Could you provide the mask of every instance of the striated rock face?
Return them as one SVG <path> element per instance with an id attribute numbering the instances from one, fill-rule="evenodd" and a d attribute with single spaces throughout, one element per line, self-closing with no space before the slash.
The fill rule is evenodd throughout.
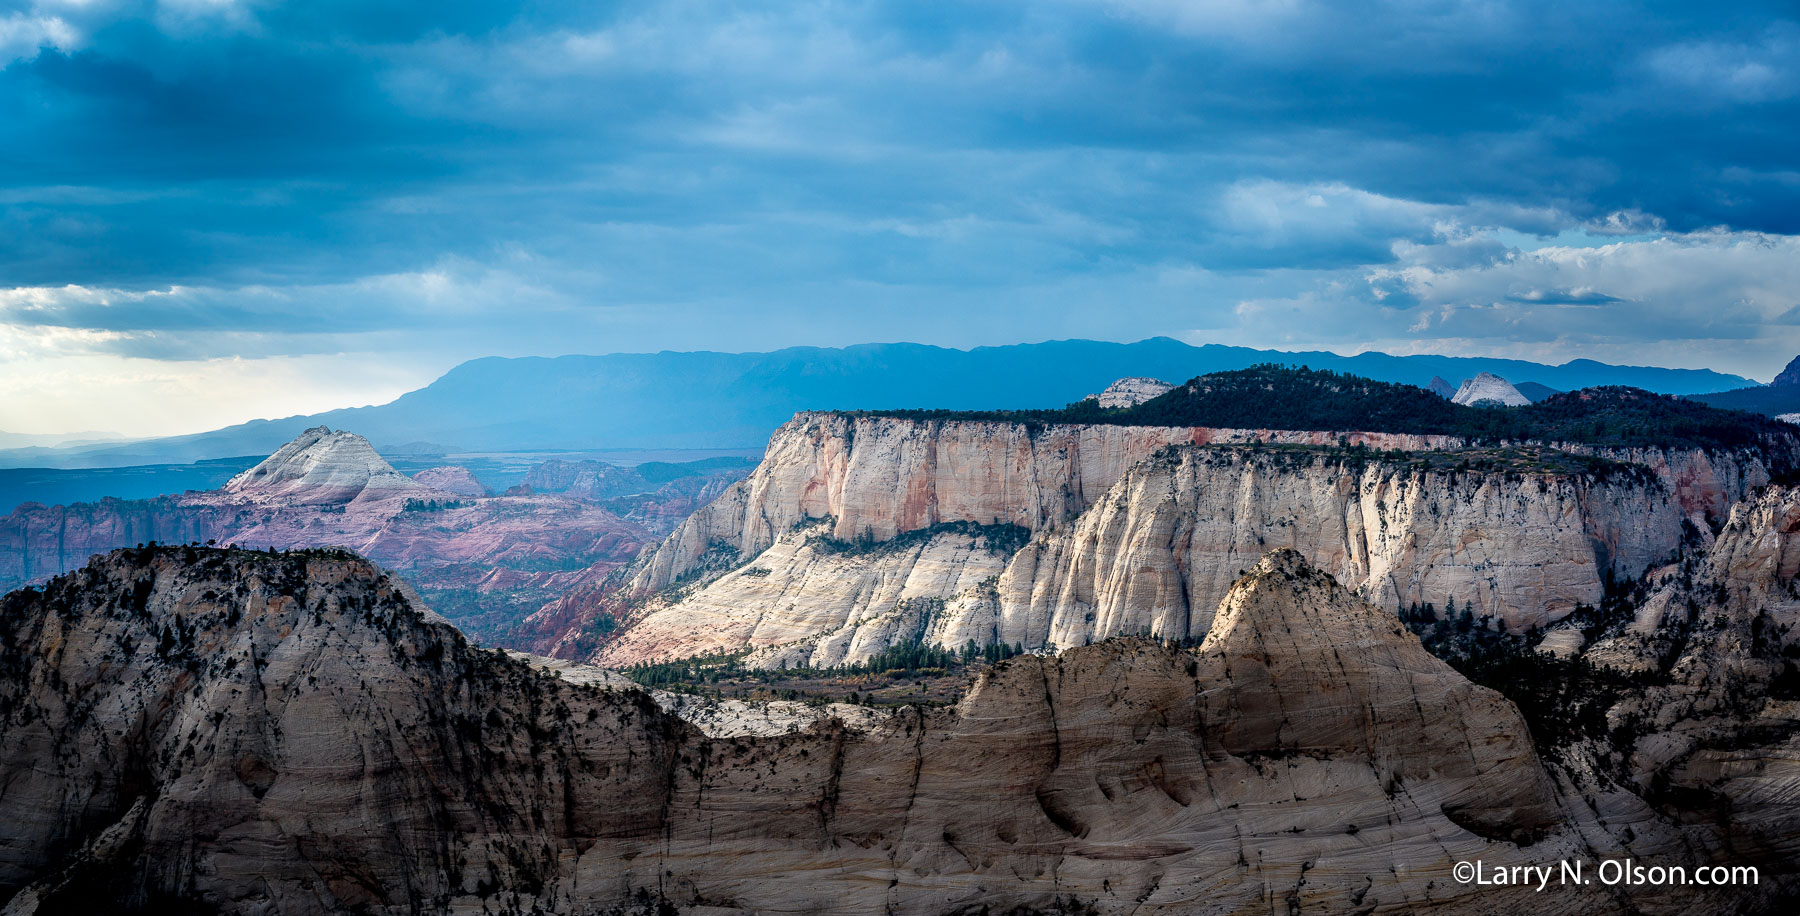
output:
<path id="1" fill-rule="evenodd" d="M 1212 624 L 1211 613 L 1234 579 L 1268 549 L 1290 547 L 1382 608 L 1396 610 L 1413 604 L 1460 605 L 1516 631 L 1553 622 L 1584 604 L 1599 605 L 1607 578 L 1634 579 L 1654 563 L 1666 562 L 1680 545 L 1682 526 L 1677 502 L 1655 477 L 1645 472 L 1466 472 L 1450 467 L 1423 471 L 1413 462 L 1188 447 L 1137 465 L 1069 529 L 1027 545 L 998 580 L 993 617 L 974 616 L 946 630 L 945 637 L 958 641 L 994 632 L 1001 641 L 1054 646 L 1082 645 L 1115 633 L 1147 632 L 1167 638 L 1204 636 Z"/>
<path id="2" fill-rule="evenodd" d="M 484 498 L 494 494 L 466 468 L 458 466 L 446 466 L 424 469 L 412 475 L 414 481 L 429 488 L 465 497 Z"/>
<path id="3" fill-rule="evenodd" d="M 1198 639 L 1230 581 L 1269 548 L 1291 546 L 1383 608 L 1455 602 L 1516 631 L 1557 621 L 1581 605 L 1598 605 L 1608 577 L 1627 581 L 1670 559 L 1687 537 L 1709 540 L 1736 501 L 1771 479 L 1758 450 L 1515 448 L 1497 457 L 1446 437 L 1107 426 L 1030 426 L 1003 422 L 928 421 L 808 414 L 781 429 L 754 474 L 726 490 L 615 579 L 572 592 L 528 622 L 536 651 L 616 665 L 716 651 L 754 650 L 753 662 L 820 665 L 860 661 L 898 642 L 919 638 L 949 646 L 1003 642 L 1032 648 L 1069 647 L 1129 632 Z M 978 550 L 968 533 L 913 538 L 956 524 L 1021 528 L 1024 538 L 986 538 Z M 844 557 L 831 543 L 885 545 L 905 534 L 905 547 Z"/>
<path id="4" fill-rule="evenodd" d="M 346 503 L 361 498 L 375 499 L 420 491 L 425 487 L 400 473 L 385 461 L 363 437 L 344 431 L 334 432 L 322 426 L 307 430 L 260 463 L 234 477 L 223 486 L 223 492 L 254 501 L 312 505 Z"/>
<path id="5" fill-rule="evenodd" d="M 1480 372 L 1473 378 L 1464 381 L 1451 399 L 1454 403 L 1466 406 L 1496 406 L 1511 407 L 1528 405 L 1531 401 L 1503 378 L 1486 372 Z"/>
<path id="6" fill-rule="evenodd" d="M 1732 860 L 1712 827 L 1643 820 L 1621 841 L 1575 791 L 1546 776 L 1516 709 L 1430 656 L 1393 621 L 1287 551 L 1261 560 L 1218 609 L 1217 624 L 1197 651 L 1131 639 L 995 665 L 955 709 L 902 711 L 858 730 L 823 721 L 795 733 L 708 736 L 633 690 L 592 687 L 465 644 L 454 631 L 422 614 L 380 573 L 360 560 L 167 549 L 118 552 L 39 591 L 14 592 L 0 608 L 0 824 L 0 897 L 20 913 L 158 906 L 237 913 L 574 912 L 963 912 L 1226 913 L 1286 908 L 1318 913 L 1433 912 L 1774 912 L 1791 883 L 1792 860 L 1764 858 L 1766 882 L 1751 888 L 1469 887 L 1449 878 L 1454 862 L 1479 858 L 1490 867 L 1628 854 L 1659 866 Z"/>
<path id="7" fill-rule="evenodd" d="M 1199 638 L 1211 627 L 1211 613 L 1237 576 L 1271 548 L 1291 547 L 1383 608 L 1455 603 L 1518 630 L 1559 620 L 1581 605 L 1599 605 L 1607 578 L 1634 579 L 1651 565 L 1668 561 L 1682 542 L 1681 506 L 1657 477 L 1641 469 L 1609 473 L 1425 470 L 1416 461 L 1337 456 L 1316 452 L 1187 446 L 1167 448 L 1132 468 L 1073 523 L 1028 539 L 996 529 L 923 531 L 848 554 L 830 547 L 823 522 L 790 530 L 745 565 L 694 586 L 651 598 L 638 621 L 603 649 L 597 661 L 612 665 L 752 648 L 753 662 L 821 667 L 859 661 L 911 638 L 948 646 L 999 642 L 1037 648 L 1080 646 L 1118 634 L 1146 633 L 1164 638 Z"/>
<path id="8" fill-rule="evenodd" d="M 899 534 L 946 523 L 1014 524 L 1033 532 L 1068 524 L 1135 464 L 1168 445 L 1258 442 L 1321 445 L 1341 442 L 1383 450 L 1419 450 L 1460 446 L 1460 439 L 1396 434 L 1094 425 L 1031 426 L 999 421 L 923 421 L 804 412 L 777 431 L 756 470 L 696 513 L 637 565 L 626 592 L 641 597 L 669 587 L 720 546 L 747 558 L 767 549 L 780 535 L 812 520 L 831 519 L 828 536 L 845 541 L 886 541 Z"/>
<path id="9" fill-rule="evenodd" d="M 1128 377 L 1119 379 L 1098 394 L 1088 396 L 1088 399 L 1095 400 L 1101 408 L 1110 408 L 1132 407 L 1159 396 L 1177 387 L 1158 379 L 1143 377 Z"/>
<path id="10" fill-rule="evenodd" d="M 542 836 L 631 834 L 657 824 L 678 735 L 642 694 L 544 689 L 535 670 L 468 647 L 454 629 L 418 613 L 389 578 L 360 559 L 162 548 L 115 553 L 45 587 L 9 594 L 0 614 L 0 718 L 5 722 L 0 772 L 8 790 L 0 800 L 0 899 L 17 892 L 44 901 L 44 912 L 118 911 L 121 903 L 160 904 L 187 912 L 202 904 L 242 913 L 402 912 L 470 897 L 479 882 L 529 889 L 556 872 Z"/>
<path id="11" fill-rule="evenodd" d="M 618 640 L 608 643 L 595 660 L 601 665 L 627 665 L 648 660 L 761 648 L 751 663 L 767 666 L 827 667 L 862 661 L 890 647 L 920 638 L 936 639 L 944 635 L 946 620 L 968 616 L 970 603 L 983 608 L 1025 531 L 1012 526 L 983 527 L 965 524 L 914 533 L 879 545 L 835 544 L 823 534 L 828 525 L 821 522 L 788 532 L 748 564 L 671 596 L 662 596 Z"/>

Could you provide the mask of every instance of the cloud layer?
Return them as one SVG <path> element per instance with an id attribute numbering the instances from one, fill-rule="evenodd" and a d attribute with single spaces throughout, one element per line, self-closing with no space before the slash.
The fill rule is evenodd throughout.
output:
<path id="1" fill-rule="evenodd" d="M 1795 236 L 1800 234 L 1800 30 L 1790 6 L 1590 3 L 1067 0 L 940 5 L 893 2 L 534 4 L 220 0 L 37 0 L 0 8 L 0 388 L 37 391 L 54 372 L 69 393 L 54 409 L 29 397 L 0 403 L 0 428 L 121 427 L 101 397 L 146 364 L 170 378 L 228 361 L 285 360 L 267 390 L 343 393 L 304 371 L 382 360 L 389 386 L 418 382 L 472 355 L 677 348 L 738 349 L 905 338 L 958 346 L 1071 336 L 1129 339 L 1161 334 L 1252 345 L 1484 353 L 1712 367 L 1767 378 L 1800 348 Z M 193 429 L 248 416 L 199 401 L 176 412 Z"/>

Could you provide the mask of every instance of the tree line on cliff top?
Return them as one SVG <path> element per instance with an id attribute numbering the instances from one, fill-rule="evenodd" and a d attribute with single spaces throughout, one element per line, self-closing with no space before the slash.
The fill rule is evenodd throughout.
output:
<path id="1" fill-rule="evenodd" d="M 1571 443 L 1610 448 L 1775 448 L 1784 453 L 1793 451 L 1796 431 L 1787 424 L 1763 416 L 1712 407 L 1690 400 L 1622 386 L 1595 387 L 1557 394 L 1533 404 L 1513 408 L 1460 406 L 1416 386 L 1378 381 L 1331 371 L 1268 364 L 1202 376 L 1134 407 L 1103 408 L 1090 398 L 1059 409 L 1000 411 L 904 410 L 845 412 L 849 415 L 934 420 L 1010 421 L 1037 426 L 1056 424 L 1096 424 L 1290 430 L 1354 431 L 1454 436 L 1478 443 L 1530 441 Z"/>

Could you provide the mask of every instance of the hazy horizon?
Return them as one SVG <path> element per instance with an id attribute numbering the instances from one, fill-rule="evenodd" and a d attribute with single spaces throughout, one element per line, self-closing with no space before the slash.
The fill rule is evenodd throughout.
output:
<path id="1" fill-rule="evenodd" d="M 385 405 L 408 393 L 427 387 L 461 365 L 474 360 L 465 360 L 432 375 L 416 385 L 408 387 L 380 400 L 352 403 L 332 403 L 318 408 L 287 413 L 269 413 L 243 417 L 223 423 L 163 430 L 139 434 L 126 434 L 109 430 L 47 431 L 0 429 L 0 434 L 46 438 L 65 437 L 69 439 L 112 437 L 121 440 L 155 439 L 201 433 L 249 422 L 288 419 L 332 411 Z M 1086 342 L 1123 344 L 1144 343 L 1157 339 L 1174 340 L 1160 337 L 1129 341 L 1095 341 L 1079 338 L 1072 338 L 940 348 L 957 352 L 968 352 L 981 349 L 1038 346 L 1050 344 Z M 1348 353 L 1326 348 L 1313 348 L 1304 352 L 1327 353 L 1346 359 L 1368 354 L 1398 356 L 1447 356 L 1451 354 L 1395 354 L 1366 349 Z M 504 359 L 629 356 L 652 355 L 640 351 L 600 354 L 572 353 L 498 357 Z M 916 341 L 869 341 L 837 347 L 813 348 L 839 351 L 853 347 L 940 346 Z M 755 355 L 791 349 L 808 349 L 807 344 L 791 347 L 759 350 L 656 351 L 686 353 L 716 353 L 730 355 Z M 1643 366 L 1649 368 L 1707 370 L 1705 366 Z M 1487 357 L 1476 353 L 1452 358 L 1507 359 L 1512 357 Z M 1542 363 L 1550 367 L 1581 361 L 1584 357 L 1575 357 L 1557 364 Z M 1250 348 L 1276 354 L 1302 351 Z M 1526 382 L 1536 379 L 1520 377 L 1511 381 Z M 1455 385 L 1461 378 L 1446 379 Z M 1207 344 L 1187 344 L 1201 348 Z M 1758 384 L 1766 380 L 1750 379 Z M 1171 377 L 1169 381 L 1185 380 Z M 476 360 L 494 357 L 475 357 Z"/>

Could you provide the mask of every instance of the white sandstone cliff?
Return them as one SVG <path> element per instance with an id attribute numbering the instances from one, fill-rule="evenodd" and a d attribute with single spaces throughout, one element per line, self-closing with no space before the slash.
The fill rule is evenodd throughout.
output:
<path id="1" fill-rule="evenodd" d="M 824 667 L 859 661 L 914 638 L 946 646 L 1000 642 L 1032 649 L 1080 646 L 1117 634 L 1143 633 L 1165 638 L 1199 638 L 1209 632 L 1212 611 L 1236 577 L 1272 548 L 1290 547 L 1385 609 L 1455 602 L 1517 630 L 1556 621 L 1583 604 L 1598 605 L 1608 576 L 1631 579 L 1673 555 L 1683 534 L 1680 506 L 1657 477 L 1638 469 L 1601 476 L 1584 473 L 1426 469 L 1407 459 L 1373 459 L 1301 449 L 1183 446 L 1164 449 L 1129 469 L 1080 516 L 1021 541 L 1026 531 L 1001 527 L 928 529 L 867 547 L 833 548 L 827 521 L 790 529 L 744 565 L 678 590 L 651 595 L 642 618 L 602 651 L 603 665 L 752 648 L 752 663 Z"/>

